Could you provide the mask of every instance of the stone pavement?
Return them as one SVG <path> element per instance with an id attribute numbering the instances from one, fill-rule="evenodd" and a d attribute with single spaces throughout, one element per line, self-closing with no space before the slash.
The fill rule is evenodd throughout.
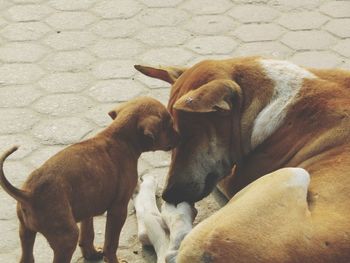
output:
<path id="1" fill-rule="evenodd" d="M 110 122 L 107 112 L 118 103 L 140 95 L 150 95 L 166 103 L 170 87 L 165 83 L 142 76 L 133 69 L 133 64 L 168 65 L 190 65 L 205 58 L 219 58 L 257 54 L 289 59 L 302 65 L 314 67 L 342 67 L 350 69 L 350 1 L 306 0 L 121 0 L 0 0 L 0 151 L 16 143 L 22 146 L 5 165 L 5 171 L 11 182 L 19 187 L 28 174 L 50 156 L 67 145 L 91 136 Z M 14 200 L 0 189 L 0 262 L 17 262 L 20 252 Z M 131 262 L 156 262 L 152 250 L 142 249 L 137 241 L 134 211 L 131 202 L 127 224 L 123 231 L 119 256 Z M 161 152 L 142 155 L 139 168 L 140 174 L 153 173 L 163 179 L 166 174 L 170 156 Z M 39 235 L 35 247 L 36 262 L 51 262 L 52 253 L 44 239 Z M 200 203 L 199 221 L 221 205 L 215 194 Z M 102 243 L 105 217 L 95 219 L 97 243 Z M 72 262 L 83 262 L 78 249 Z"/>

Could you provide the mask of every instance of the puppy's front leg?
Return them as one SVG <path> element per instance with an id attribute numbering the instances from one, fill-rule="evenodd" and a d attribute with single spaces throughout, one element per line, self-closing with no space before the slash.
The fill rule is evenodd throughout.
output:
<path id="1" fill-rule="evenodd" d="M 107 213 L 107 217 L 105 235 L 105 240 L 103 252 L 104 254 L 104 260 L 109 263 L 117 263 L 119 262 L 117 258 L 116 253 L 119 243 L 119 239 L 121 230 L 125 222 L 127 215 L 127 205 L 118 203 L 113 206 L 109 209 Z"/>
<path id="2" fill-rule="evenodd" d="M 97 260 L 102 259 L 103 255 L 102 249 L 96 249 L 93 244 L 94 240 L 94 233 L 93 218 L 89 218 L 82 221 L 80 226 L 80 230 L 79 245 L 81 248 L 82 253 L 85 259 L 90 260 Z"/>

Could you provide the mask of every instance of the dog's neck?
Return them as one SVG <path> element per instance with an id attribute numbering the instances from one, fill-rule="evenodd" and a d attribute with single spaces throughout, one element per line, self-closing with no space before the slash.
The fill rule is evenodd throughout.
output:
<path id="1" fill-rule="evenodd" d="M 109 139 L 113 143 L 117 143 L 118 147 L 123 146 L 128 154 L 128 151 L 132 155 L 137 159 L 139 158 L 141 154 L 145 151 L 142 146 L 139 132 L 137 128 L 137 121 L 133 118 L 125 118 L 119 117 L 113 121 L 111 125 L 97 135 L 98 136 L 102 136 Z"/>
<path id="2" fill-rule="evenodd" d="M 234 78 L 241 87 L 244 95 L 244 103 L 241 118 L 241 128 L 243 153 L 247 154 L 252 151 L 263 142 L 279 128 L 283 125 L 286 116 L 291 106 L 295 101 L 297 96 L 303 85 L 304 79 L 310 79 L 315 78 L 315 75 L 305 69 L 286 61 L 263 59 L 258 59 L 250 64 L 244 63 L 235 66 Z"/>

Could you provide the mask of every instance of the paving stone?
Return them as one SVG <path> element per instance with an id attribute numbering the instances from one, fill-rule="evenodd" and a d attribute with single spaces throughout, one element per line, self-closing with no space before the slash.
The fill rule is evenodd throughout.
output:
<path id="1" fill-rule="evenodd" d="M 93 104 L 91 100 L 85 96 L 69 94 L 57 94 L 53 95 L 49 95 L 41 98 L 36 102 L 34 103 L 33 108 L 38 112 L 54 116 L 77 116 L 77 114 L 84 112 L 93 107 Z"/>
<path id="2" fill-rule="evenodd" d="M 87 0 L 73 0 L 75 1 L 67 0 L 50 0 L 48 4 L 54 8 L 60 10 L 67 11 L 71 11 L 84 10 L 88 8 L 93 5 L 95 1 Z"/>
<path id="3" fill-rule="evenodd" d="M 22 107 L 30 105 L 30 104 L 42 95 L 42 92 L 40 91 L 36 88 L 30 85 L 18 85 L 14 86 L 5 86 L 0 89 L 0 107 Z"/>
<path id="4" fill-rule="evenodd" d="M 92 130 L 92 125 L 80 118 L 76 117 L 67 117 L 61 118 L 44 120 L 34 126 L 32 130 L 32 134 L 43 144 L 51 145 L 60 144 L 69 144 L 78 142 L 87 133 Z"/>
<path id="5" fill-rule="evenodd" d="M 311 51 L 307 52 L 300 52 L 294 55 L 290 60 L 300 65 L 308 67 L 323 68 L 328 68 L 337 67 L 339 63 L 340 64 L 341 60 L 336 54 L 326 51 Z"/>
<path id="6" fill-rule="evenodd" d="M 156 168 L 163 167 L 168 167 L 170 164 L 170 160 L 171 154 L 170 152 L 156 151 L 154 152 L 150 152 L 144 153 L 141 155 L 141 159 L 149 163 L 153 167 L 158 167 Z"/>
<path id="7" fill-rule="evenodd" d="M 28 175 L 32 172 L 32 168 L 27 165 L 23 162 L 18 160 L 9 160 L 4 162 L 4 172 L 6 175 L 6 177 L 10 179 L 12 184 L 20 188 L 28 177 Z M 13 206 L 12 211 L 15 219 L 16 215 L 16 206 Z M 16 233 L 16 240 L 20 239 L 19 238 L 17 230 Z M 7 197 L 14 201 L 12 198 L 7 195 Z M 17 219 L 16 217 L 16 222 L 18 222 Z"/>
<path id="8" fill-rule="evenodd" d="M 96 45 L 91 48 L 92 52 L 96 54 L 99 58 L 111 59 L 115 58 L 122 59 L 128 59 L 135 56 L 140 53 L 143 49 L 143 45 L 140 43 L 132 39 L 115 39 L 111 40 L 103 40 L 99 41 Z"/>
<path id="9" fill-rule="evenodd" d="M 194 54 L 181 48 L 177 48 L 171 47 L 173 48 L 160 48 L 151 50 L 144 53 L 143 53 L 140 58 L 144 62 L 140 64 L 162 65 L 185 65 L 192 57 L 193 55 Z"/>
<path id="10" fill-rule="evenodd" d="M 105 104 L 101 104 L 90 109 L 85 113 L 85 117 L 91 120 L 96 124 L 101 127 L 105 127 L 109 125 L 112 121 L 109 115 L 108 116 L 108 112 L 115 108 L 119 103 L 108 104 L 104 103 Z"/>
<path id="11" fill-rule="evenodd" d="M 92 23 L 96 20 L 96 17 L 90 13 L 86 12 L 83 12 L 78 11 L 74 12 L 62 12 L 56 13 L 47 18 L 46 21 L 48 24 L 57 30 L 74 30 L 83 29 L 87 26 Z"/>
<path id="12" fill-rule="evenodd" d="M 195 38 L 186 44 L 186 48 L 187 47 L 193 51 L 198 53 L 201 54 L 225 54 L 231 52 L 236 48 L 237 44 L 232 38 L 223 36 L 209 36 L 207 37 L 201 37 Z"/>
<path id="13" fill-rule="evenodd" d="M 273 24 L 249 24 L 247 25 L 243 25 L 237 28 L 232 34 L 245 42 L 262 41 L 275 40 L 281 36 L 284 32 L 284 31 L 280 26 Z"/>
<path id="14" fill-rule="evenodd" d="M 167 88 L 159 89 L 148 92 L 147 96 L 153 97 L 154 98 L 158 100 L 166 106 L 168 102 L 170 95 L 170 90 L 168 86 Z"/>
<path id="15" fill-rule="evenodd" d="M 143 30 L 138 34 L 137 33 L 136 39 L 137 39 L 153 47 L 156 46 L 177 46 L 183 44 L 186 40 L 190 38 L 190 33 L 184 30 L 176 28 L 177 27 L 162 27 L 160 28 L 150 28 Z"/>
<path id="16" fill-rule="evenodd" d="M 50 46 L 57 50 L 74 50 L 84 48 L 88 46 L 95 41 L 96 37 L 95 35 L 89 32 L 83 31 L 64 31 L 60 33 L 54 33 L 50 35 L 45 39 L 45 43 Z"/>
<path id="17" fill-rule="evenodd" d="M 339 41 L 337 45 L 333 47 L 334 50 L 340 54 L 348 58 L 350 58 L 350 39 L 345 39 L 340 41 Z"/>
<path id="18" fill-rule="evenodd" d="M 26 158 L 26 163 L 32 167 L 37 168 L 39 167 L 50 158 L 58 152 L 65 148 L 65 146 L 42 146 L 42 147 L 34 152 L 28 157 L 30 158 Z"/>
<path id="19" fill-rule="evenodd" d="M 320 7 L 320 10 L 324 13 L 333 17 L 340 18 L 350 17 L 350 2 L 348 1 L 332 1 L 324 4 Z"/>
<path id="20" fill-rule="evenodd" d="M 174 8 L 161 8 L 163 9 L 155 8 L 144 9 L 138 16 L 139 23 L 148 25 L 149 26 L 175 26 L 184 21 L 188 19 L 189 17 L 188 13 L 183 10 L 178 9 Z"/>
<path id="21" fill-rule="evenodd" d="M 134 66 L 135 62 L 131 60 L 121 60 L 117 59 L 119 60 L 104 60 L 94 65 L 92 71 L 95 77 L 99 79 L 104 79 L 125 78 L 129 78 L 135 75 L 136 71 L 133 66 Z"/>
<path id="22" fill-rule="evenodd" d="M 45 24 L 41 22 L 25 22 L 21 23 L 13 23 L 9 24 L 0 31 L 1 35 L 6 38 L 13 41 L 18 41 L 35 40 L 39 39 L 43 36 L 48 32 L 50 31 L 50 28 Z"/>
<path id="23" fill-rule="evenodd" d="M 328 31 L 340 37 L 345 38 L 350 37 L 350 19 L 335 19 L 337 20 L 330 21 L 325 27 Z"/>
<path id="24" fill-rule="evenodd" d="M 238 20 L 244 23 L 259 22 L 269 22 L 275 19 L 279 14 L 279 12 L 274 9 L 271 8 L 266 6 L 260 6 L 251 4 L 249 5 L 243 5 L 235 6 L 229 13 L 229 15 Z"/>
<path id="25" fill-rule="evenodd" d="M 12 3 L 8 0 L 3 0 L 1 1 L 0 10 L 3 11 L 4 11 L 12 5 Z"/>
<path id="26" fill-rule="evenodd" d="M 8 23 L 4 18 L 0 17 L 0 28 L 1 28 L 8 24 Z"/>
<path id="27" fill-rule="evenodd" d="M 184 1 L 185 0 L 140 0 L 138 1 L 149 7 L 171 7 L 175 6 Z"/>
<path id="28" fill-rule="evenodd" d="M 348 70 L 350 71 L 350 62 L 348 61 L 344 61 L 346 62 L 342 62 L 341 65 L 340 63 L 338 67 L 343 69 Z"/>
<path id="29" fill-rule="evenodd" d="M 1 108 L 0 111 L 0 134 L 9 134 L 22 133 L 26 131 L 32 127 L 33 125 L 39 121 L 39 118 L 37 114 L 36 114 L 32 111 L 28 109 L 23 108 L 19 109 L 13 109 Z"/>
<path id="30" fill-rule="evenodd" d="M 15 5 L 7 10 L 7 12 L 5 15 L 9 20 L 16 21 L 38 21 L 44 18 L 49 15 L 52 11 L 53 10 L 45 5 Z"/>
<path id="31" fill-rule="evenodd" d="M 165 88 L 169 86 L 169 84 L 161 80 L 160 80 L 153 78 L 148 77 L 140 73 L 137 73 L 134 78 L 136 80 L 142 83 L 147 87 L 151 89 L 154 89 Z M 162 66 L 170 66 L 165 64 Z M 157 66 L 157 64 L 156 64 L 152 66 Z M 151 63 L 150 65 L 152 65 Z"/>
<path id="32" fill-rule="evenodd" d="M 315 29 L 318 28 L 324 24 L 328 19 L 327 17 L 323 15 L 318 12 L 311 11 L 309 12 L 305 12 L 287 13 L 282 16 L 279 20 L 279 24 L 283 25 L 283 26 L 293 30 Z"/>
<path id="33" fill-rule="evenodd" d="M 293 52 L 291 49 L 277 42 L 255 42 L 253 43 L 245 43 L 241 45 L 236 49 L 234 51 L 234 55 L 237 56 L 253 56 L 258 55 L 270 57 L 280 58 L 288 58 Z"/>
<path id="34" fill-rule="evenodd" d="M 44 1 L 45 0 L 12 0 L 12 2 L 20 4 L 25 4 L 36 3 L 40 3 Z"/>
<path id="35" fill-rule="evenodd" d="M 88 92 L 91 97 L 101 102 L 119 102 L 126 101 L 142 94 L 145 90 L 143 86 L 138 82 L 127 79 L 120 79 L 116 80 L 106 80 L 97 82 L 94 86 L 90 88 L 89 92 Z"/>
<path id="36" fill-rule="evenodd" d="M 286 11 L 293 11 L 297 10 L 298 11 L 313 10 L 317 8 L 323 1 L 324 0 L 306 0 L 308 1 L 302 0 L 292 0 L 294 1 L 286 0 L 272 0 L 268 3 L 271 5 L 281 10 Z"/>
<path id="37" fill-rule="evenodd" d="M 96 13 L 104 18 L 128 18 L 133 16 L 138 13 L 142 9 L 142 5 L 135 1 L 121 0 L 116 1 L 112 0 L 108 0 L 104 1 L 99 1 L 97 5 L 95 5 L 93 9 Z"/>
<path id="38" fill-rule="evenodd" d="M 54 73 L 46 76 L 40 80 L 39 84 L 41 88 L 51 93 L 62 92 L 77 92 L 85 89 L 91 85 L 92 79 L 90 75 L 86 73 L 76 73 L 66 72 L 64 73 Z"/>
<path id="39" fill-rule="evenodd" d="M 230 1 L 226 0 L 218 0 L 214 1 L 208 0 L 188 0 L 190 1 L 186 1 L 179 7 L 195 14 L 201 15 L 216 14 L 221 14 L 230 9 L 232 5 Z"/>
<path id="40" fill-rule="evenodd" d="M 36 65 L 32 64 L 5 64 L 0 67 L 0 83 L 3 84 L 7 85 L 16 84 L 25 84 L 33 82 L 39 79 L 44 73 L 42 69 Z"/>
<path id="41" fill-rule="evenodd" d="M 3 150 L 9 149 L 13 146 L 18 145 L 19 149 L 9 157 L 8 158 L 7 160 L 16 160 L 21 159 L 27 156 L 33 152 L 34 150 L 38 149 L 39 145 L 34 139 L 27 135 L 20 134 L 16 134 L 14 135 L 0 135 L 0 147 L 1 151 L 5 151 Z"/>
<path id="42" fill-rule="evenodd" d="M 307 49 L 314 50 L 325 49 L 331 46 L 336 40 L 333 36 L 326 32 L 320 31 L 300 31 L 296 32 L 290 32 L 283 36 L 281 40 L 283 43 L 292 48 L 298 50 L 309 50 Z"/>
<path id="43" fill-rule="evenodd" d="M 140 31 L 145 27 L 135 18 L 131 19 L 120 19 L 106 20 L 102 20 L 92 26 L 92 31 L 98 35 L 107 38 L 123 38 L 132 36 L 138 31 Z"/>
<path id="44" fill-rule="evenodd" d="M 41 59 L 47 52 L 47 48 L 44 46 L 36 44 L 30 43 L 24 43 L 15 42 L 4 45 L 3 44 L 0 48 L 0 60 L 4 61 L 5 62 L 35 62 Z"/>
<path id="45" fill-rule="evenodd" d="M 66 71 L 73 72 L 77 72 L 83 69 L 86 69 L 94 60 L 94 58 L 88 53 L 84 51 L 78 50 L 80 51 L 67 51 L 55 53 L 51 56 L 47 58 L 45 64 L 44 64 L 47 69 L 53 72 L 55 71 L 59 71 L 63 72 Z"/>
<path id="46" fill-rule="evenodd" d="M 199 34 L 208 35 L 218 34 L 222 34 L 229 31 L 234 29 L 235 27 L 235 23 L 230 17 L 224 16 L 206 15 L 204 16 L 197 16 L 192 19 L 188 21 L 185 27 L 192 32 Z"/>

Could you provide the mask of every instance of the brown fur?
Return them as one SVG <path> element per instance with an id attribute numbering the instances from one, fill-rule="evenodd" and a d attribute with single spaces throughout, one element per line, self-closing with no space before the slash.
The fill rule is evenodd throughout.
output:
<path id="1" fill-rule="evenodd" d="M 118 262 L 116 255 L 120 232 L 127 216 L 127 205 L 137 183 L 137 160 L 142 152 L 153 150 L 168 150 L 174 146 L 178 137 L 176 132 L 173 128 L 171 116 L 160 102 L 150 98 L 140 98 L 124 104 L 109 113 L 114 120 L 110 126 L 94 137 L 66 148 L 51 158 L 31 174 L 21 190 L 12 187 L 1 172 L 1 185 L 8 193 L 18 200 L 17 212 L 20 223 L 20 235 L 22 247 L 22 254 L 21 263 L 34 263 L 33 248 L 36 232 L 42 233 L 46 238 L 54 251 L 54 263 L 61 263 L 70 262 L 78 240 L 84 257 L 88 259 L 97 259 L 103 256 L 107 262 L 113 263 Z M 93 216 L 99 215 L 107 211 L 107 217 L 105 239 L 103 251 L 96 250 L 93 244 L 94 235 L 93 226 Z M 15 148 L 1 157 L 1 169 L 4 160 Z M 76 222 L 81 222 L 80 238 Z"/>
<path id="2" fill-rule="evenodd" d="M 249 150 L 253 124 L 258 113 L 268 102 L 274 87 L 273 80 L 269 79 L 258 63 L 259 58 L 254 57 L 217 61 L 207 61 L 199 63 L 188 69 L 174 82 L 168 106 L 182 137 L 181 144 L 174 150 L 166 188 L 163 197 L 170 202 L 196 201 L 206 196 L 218 181 L 208 176 L 213 174 L 211 169 L 220 170 L 220 179 L 231 171 L 232 166 L 236 165 L 234 172 L 219 182 L 219 189 L 229 198 L 255 180 L 276 170 L 274 178 L 281 181 L 286 172 L 278 169 L 285 167 L 302 167 L 311 174 L 311 182 L 305 202 L 306 212 L 296 219 L 292 212 L 297 203 L 290 197 L 284 205 L 287 209 L 278 209 L 272 205 L 262 207 L 260 202 L 245 203 L 251 212 L 236 212 L 235 198 L 215 215 L 210 217 L 197 227 L 184 242 L 180 249 L 178 262 L 346 262 L 350 262 L 350 223 L 349 219 L 350 199 L 350 72 L 342 70 L 309 70 L 319 78 L 303 80 L 302 87 L 288 112 L 282 126 L 253 150 Z M 193 112 L 188 104 L 177 111 L 175 106 L 178 100 L 194 100 L 197 104 L 202 101 L 206 103 L 202 108 L 216 100 L 216 95 L 212 97 L 212 101 L 199 92 L 194 96 L 190 91 L 196 89 L 200 90 L 206 84 L 219 79 L 233 81 L 240 87 L 242 96 L 240 101 L 233 101 L 226 97 L 225 101 L 231 104 L 231 114 L 224 113 L 220 110 L 204 113 Z M 273 191 L 257 182 L 256 190 L 244 193 L 252 197 L 257 192 L 263 192 L 268 204 L 278 203 L 280 199 Z M 204 192 L 199 193 L 198 176 L 206 176 Z M 212 138 L 217 138 L 215 151 L 210 146 Z M 209 162 L 215 157 L 215 168 L 210 167 Z M 196 175 L 200 169 L 209 174 Z M 287 191 L 282 194 L 294 196 L 292 192 Z M 234 129 L 238 122 L 239 133 Z"/>

